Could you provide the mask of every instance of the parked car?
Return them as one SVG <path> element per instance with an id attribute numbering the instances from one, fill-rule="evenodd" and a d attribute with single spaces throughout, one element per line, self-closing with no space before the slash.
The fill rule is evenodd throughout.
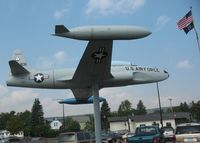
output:
<path id="1" fill-rule="evenodd" d="M 176 135 L 176 141 L 177 143 L 180 142 L 200 142 L 200 124 L 198 123 L 183 123 L 185 124 L 180 124 L 176 126 L 175 137 Z"/>
<path id="2" fill-rule="evenodd" d="M 113 132 L 109 132 L 105 133 L 105 132 L 101 134 L 102 142 L 103 143 L 111 143 L 116 142 L 122 140 L 122 136 L 120 134 Z"/>
<path id="3" fill-rule="evenodd" d="M 174 129 L 171 127 L 166 127 L 168 126 L 164 127 L 161 129 L 161 130 L 165 139 L 165 141 L 170 141 L 175 142 L 176 141 L 175 136 Z"/>
<path id="4" fill-rule="evenodd" d="M 124 142 L 128 142 L 128 138 L 134 136 L 134 133 L 127 132 L 127 134 L 126 132 L 123 136 L 122 134 L 122 139 Z"/>
<path id="5" fill-rule="evenodd" d="M 135 135 L 131 137 L 128 137 L 128 143 L 165 143 L 165 140 L 161 132 L 160 131 L 158 126 L 143 126 L 141 127 L 137 127 L 135 133 Z"/>
<path id="6" fill-rule="evenodd" d="M 58 137 L 58 143 L 95 143 L 95 138 L 93 134 L 88 132 L 68 132 L 64 133 L 60 133 Z"/>
<path id="7" fill-rule="evenodd" d="M 130 137 L 134 136 L 134 133 L 128 132 L 123 135 L 122 136 L 123 139 L 128 139 L 126 138 Z"/>
<path id="8" fill-rule="evenodd" d="M 47 139 L 43 137 L 34 137 L 30 139 L 30 142 L 33 143 L 47 143 Z M 27 140 L 26 140 L 27 142 L 29 141 Z M 28 139 L 28 138 L 27 137 L 27 139 Z M 13 141 L 14 141 L 14 140 L 13 139 Z"/>
<path id="9" fill-rule="evenodd" d="M 8 138 L 0 138 L 0 143 L 8 143 Z"/>

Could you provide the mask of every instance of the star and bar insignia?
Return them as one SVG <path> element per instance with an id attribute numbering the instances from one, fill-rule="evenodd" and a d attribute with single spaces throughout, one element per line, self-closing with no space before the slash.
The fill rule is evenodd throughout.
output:
<path id="1" fill-rule="evenodd" d="M 102 59 L 106 58 L 108 54 L 106 53 L 108 52 L 106 52 L 104 47 L 100 47 L 102 48 L 99 48 L 97 52 L 95 52 L 91 55 L 94 60 L 95 58 L 95 64 L 101 63 L 102 61 Z"/>

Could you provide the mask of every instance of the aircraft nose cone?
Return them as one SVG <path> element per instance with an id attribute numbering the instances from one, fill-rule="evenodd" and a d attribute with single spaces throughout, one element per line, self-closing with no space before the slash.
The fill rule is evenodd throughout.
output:
<path id="1" fill-rule="evenodd" d="M 169 78 L 169 74 L 166 70 L 162 71 L 166 74 L 166 79 Z"/>

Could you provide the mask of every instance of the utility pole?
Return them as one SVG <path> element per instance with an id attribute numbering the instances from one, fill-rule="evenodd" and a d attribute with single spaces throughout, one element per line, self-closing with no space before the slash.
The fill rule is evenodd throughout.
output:
<path id="1" fill-rule="evenodd" d="M 168 98 L 168 99 L 170 103 L 171 112 L 174 113 L 173 110 L 172 102 L 172 98 Z"/>
<path id="2" fill-rule="evenodd" d="M 63 106 L 63 111 L 62 109 L 63 113 L 63 130 L 65 130 L 65 120 L 64 107 L 64 103 L 62 104 Z"/>
<path id="3" fill-rule="evenodd" d="M 172 102 L 172 98 L 167 99 L 169 100 L 170 104 L 171 111 L 173 115 L 174 119 L 175 117 L 175 115 L 173 109 Z"/>
<path id="4" fill-rule="evenodd" d="M 65 128 L 65 116 L 64 103 L 62 103 L 62 108 L 63 120 L 63 131 Z M 55 101 L 62 101 L 64 99 L 52 99 Z"/>
<path id="5" fill-rule="evenodd" d="M 157 88 L 158 98 L 159 104 L 160 116 L 160 120 L 161 126 L 163 129 L 163 122 L 162 111 L 161 107 L 160 96 L 158 83 L 157 81 Z"/>

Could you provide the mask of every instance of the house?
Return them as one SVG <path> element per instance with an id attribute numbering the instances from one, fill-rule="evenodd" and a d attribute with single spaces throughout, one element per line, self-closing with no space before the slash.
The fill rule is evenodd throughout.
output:
<path id="1" fill-rule="evenodd" d="M 90 121 L 90 117 L 89 116 L 91 115 L 75 115 L 71 116 L 66 116 L 69 117 L 78 122 L 80 126 L 80 129 L 83 130 L 85 128 L 87 120 L 88 121 Z M 62 125 L 63 121 L 63 117 L 47 117 L 49 118 L 44 118 L 50 123 L 51 129 L 54 129 L 54 125 L 55 127 L 56 129 L 57 124 L 59 126 L 60 124 L 61 122 Z M 56 121 L 57 121 L 57 122 L 53 122 Z M 58 122 L 59 122 L 60 122 L 59 124 Z"/>
<path id="2" fill-rule="evenodd" d="M 24 132 L 22 131 L 18 132 L 17 134 L 11 135 L 9 131 L 5 130 L 0 130 L 0 138 L 4 138 L 2 139 L 8 138 L 14 136 L 20 138 L 24 138 Z"/>
<path id="3" fill-rule="evenodd" d="M 51 129 L 54 130 L 59 130 L 62 125 L 62 123 L 58 120 L 55 118 L 55 120 L 53 120 L 50 124 Z"/>
<path id="4" fill-rule="evenodd" d="M 138 127 L 142 125 L 153 125 L 155 124 L 160 126 L 158 127 L 161 127 L 160 118 L 160 114 L 147 114 L 145 115 L 138 115 L 125 117 L 112 117 L 108 118 L 108 120 L 110 124 L 110 130 L 113 131 L 119 131 L 124 130 L 132 132 L 134 132 L 136 127 Z M 163 119 L 163 126 L 170 126 L 174 128 L 175 128 L 177 124 L 186 122 L 191 121 L 191 117 L 190 113 L 186 112 L 180 112 L 176 113 L 165 113 L 162 115 Z"/>
<path id="5" fill-rule="evenodd" d="M 10 136 L 10 132 L 6 130 L 0 130 L 0 138 L 9 138 Z"/>

